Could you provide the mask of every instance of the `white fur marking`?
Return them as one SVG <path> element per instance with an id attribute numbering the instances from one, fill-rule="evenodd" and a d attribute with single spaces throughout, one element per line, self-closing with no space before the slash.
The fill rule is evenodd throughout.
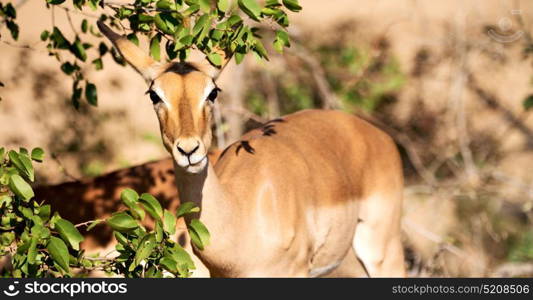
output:
<path id="1" fill-rule="evenodd" d="M 157 95 L 158 95 L 168 108 L 170 108 L 172 107 L 170 103 L 167 99 L 164 92 L 161 88 L 157 87 L 153 88 L 153 90 Z"/>
<path id="2" fill-rule="evenodd" d="M 207 98 L 211 92 L 215 87 L 215 86 L 211 79 L 207 79 L 206 85 L 203 92 L 202 97 L 199 102 L 200 108 L 204 106 Z"/>

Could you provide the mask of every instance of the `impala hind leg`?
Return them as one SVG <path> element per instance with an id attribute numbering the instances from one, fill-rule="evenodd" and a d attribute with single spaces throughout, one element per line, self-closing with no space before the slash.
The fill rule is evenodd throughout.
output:
<path id="1" fill-rule="evenodd" d="M 358 259 L 353 249 L 350 249 L 343 260 L 339 266 L 330 273 L 320 277 L 333 278 L 350 278 L 367 277 L 366 272 L 362 264 Z"/>
<path id="2" fill-rule="evenodd" d="M 361 261 L 370 277 L 405 277 L 405 270 L 403 248 L 401 243 L 400 230 L 401 198 L 391 201 L 391 197 L 374 196 L 362 202 L 360 221 L 357 226 L 353 242 L 353 246 L 357 256 Z"/>

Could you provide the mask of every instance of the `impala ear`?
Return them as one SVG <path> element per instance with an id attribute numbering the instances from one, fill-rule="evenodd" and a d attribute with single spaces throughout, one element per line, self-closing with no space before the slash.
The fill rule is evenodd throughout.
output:
<path id="1" fill-rule="evenodd" d="M 102 22 L 98 19 L 97 24 L 99 29 L 115 46 L 126 61 L 139 73 L 143 76 L 148 83 L 155 78 L 159 64 L 133 43 L 127 39 L 127 38 L 116 33 Z"/>

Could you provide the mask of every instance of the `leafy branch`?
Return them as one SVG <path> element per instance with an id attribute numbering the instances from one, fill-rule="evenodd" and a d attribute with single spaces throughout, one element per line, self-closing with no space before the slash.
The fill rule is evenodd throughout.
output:
<path id="1" fill-rule="evenodd" d="M 35 148 L 30 152 L 22 147 L 18 152 L 11 150 L 7 152 L 0 147 L 0 256 L 10 255 L 12 270 L 3 269 L 4 275 L 12 277 L 72 277 L 79 271 L 101 270 L 111 274 L 129 277 L 188 277 L 195 266 L 189 254 L 171 238 L 176 232 L 177 219 L 185 215 L 200 211 L 193 203 L 184 203 L 178 209 L 175 214 L 163 208 L 156 198 L 146 193 L 139 196 L 134 190 L 128 189 L 122 190 L 121 199 L 127 209 L 115 213 L 107 219 L 92 220 L 75 225 L 62 217 L 56 212 L 52 214 L 52 207 L 48 204 L 38 203 L 34 197 L 34 193 L 30 183 L 36 179 L 32 162 L 43 162 L 44 152 L 41 148 Z M 78 227 L 87 226 L 87 231 L 101 224 L 105 224 L 113 229 L 114 236 L 118 242 L 115 249 L 119 256 L 112 258 L 85 255 L 79 244 L 85 239 L 79 231 Z M 208 245 L 210 237 L 207 229 L 198 219 L 191 219 L 187 224 L 193 242 L 199 250 Z M 149 216 L 155 223 L 154 230 L 149 230 L 142 223 Z"/>
<path id="2" fill-rule="evenodd" d="M 124 61 L 116 50 L 104 41 L 95 45 L 87 40 L 87 36 L 101 37 L 94 24 L 84 17 L 90 17 L 83 10 L 88 8 L 100 15 L 99 19 L 108 22 L 114 27 L 127 32 L 127 38 L 139 45 L 139 37 L 143 36 L 149 40 L 150 54 L 157 61 L 178 59 L 183 61 L 188 58 L 192 50 L 201 51 L 213 66 L 221 67 L 222 61 L 221 54 L 235 57 L 237 63 L 241 63 L 247 53 L 251 52 L 260 59 L 269 59 L 262 40 L 260 23 L 276 24 L 270 27 L 275 33 L 273 44 L 274 49 L 281 53 L 285 47 L 290 47 L 289 37 L 286 30 L 289 25 L 288 11 L 298 12 L 302 9 L 297 0 L 266 0 L 263 6 L 255 0 L 137 0 L 127 3 L 99 0 L 72 0 L 73 9 L 65 6 L 67 0 L 45 0 L 52 17 L 52 28 L 43 30 L 40 36 L 41 41 L 45 42 L 48 53 L 59 61 L 61 71 L 72 78 L 72 87 L 71 102 L 75 108 L 79 108 L 83 97 L 90 105 L 97 106 L 98 102 L 97 87 L 86 77 L 86 70 L 91 69 L 99 71 L 104 69 L 103 58 L 110 54 L 116 63 L 124 65 Z M 0 4 L 0 20 L 6 23 L 13 39 L 18 40 L 19 28 L 16 22 L 16 10 L 12 3 Z M 61 28 L 55 25 L 55 8 L 61 8 L 65 13 L 74 38 L 68 39 Z M 85 15 L 80 24 L 75 24 L 70 13 L 78 13 Z M 108 13 L 104 8 L 110 9 L 113 13 Z"/>

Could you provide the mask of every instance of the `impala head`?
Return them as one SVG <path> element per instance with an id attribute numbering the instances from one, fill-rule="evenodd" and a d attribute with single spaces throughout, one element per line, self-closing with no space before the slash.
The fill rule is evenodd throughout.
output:
<path id="1" fill-rule="evenodd" d="M 203 170 L 207 164 L 207 152 L 211 144 L 212 135 L 211 130 L 211 111 L 219 90 L 215 83 L 219 70 L 211 66 L 207 61 L 193 62 L 173 62 L 166 64 L 158 63 L 127 39 L 114 32 L 104 24 L 99 21 L 98 26 L 101 32 L 115 45 L 126 61 L 140 73 L 148 84 L 147 94 L 152 102 L 160 124 L 160 129 L 164 145 L 173 157 L 177 165 L 186 172 L 197 173 Z"/>

